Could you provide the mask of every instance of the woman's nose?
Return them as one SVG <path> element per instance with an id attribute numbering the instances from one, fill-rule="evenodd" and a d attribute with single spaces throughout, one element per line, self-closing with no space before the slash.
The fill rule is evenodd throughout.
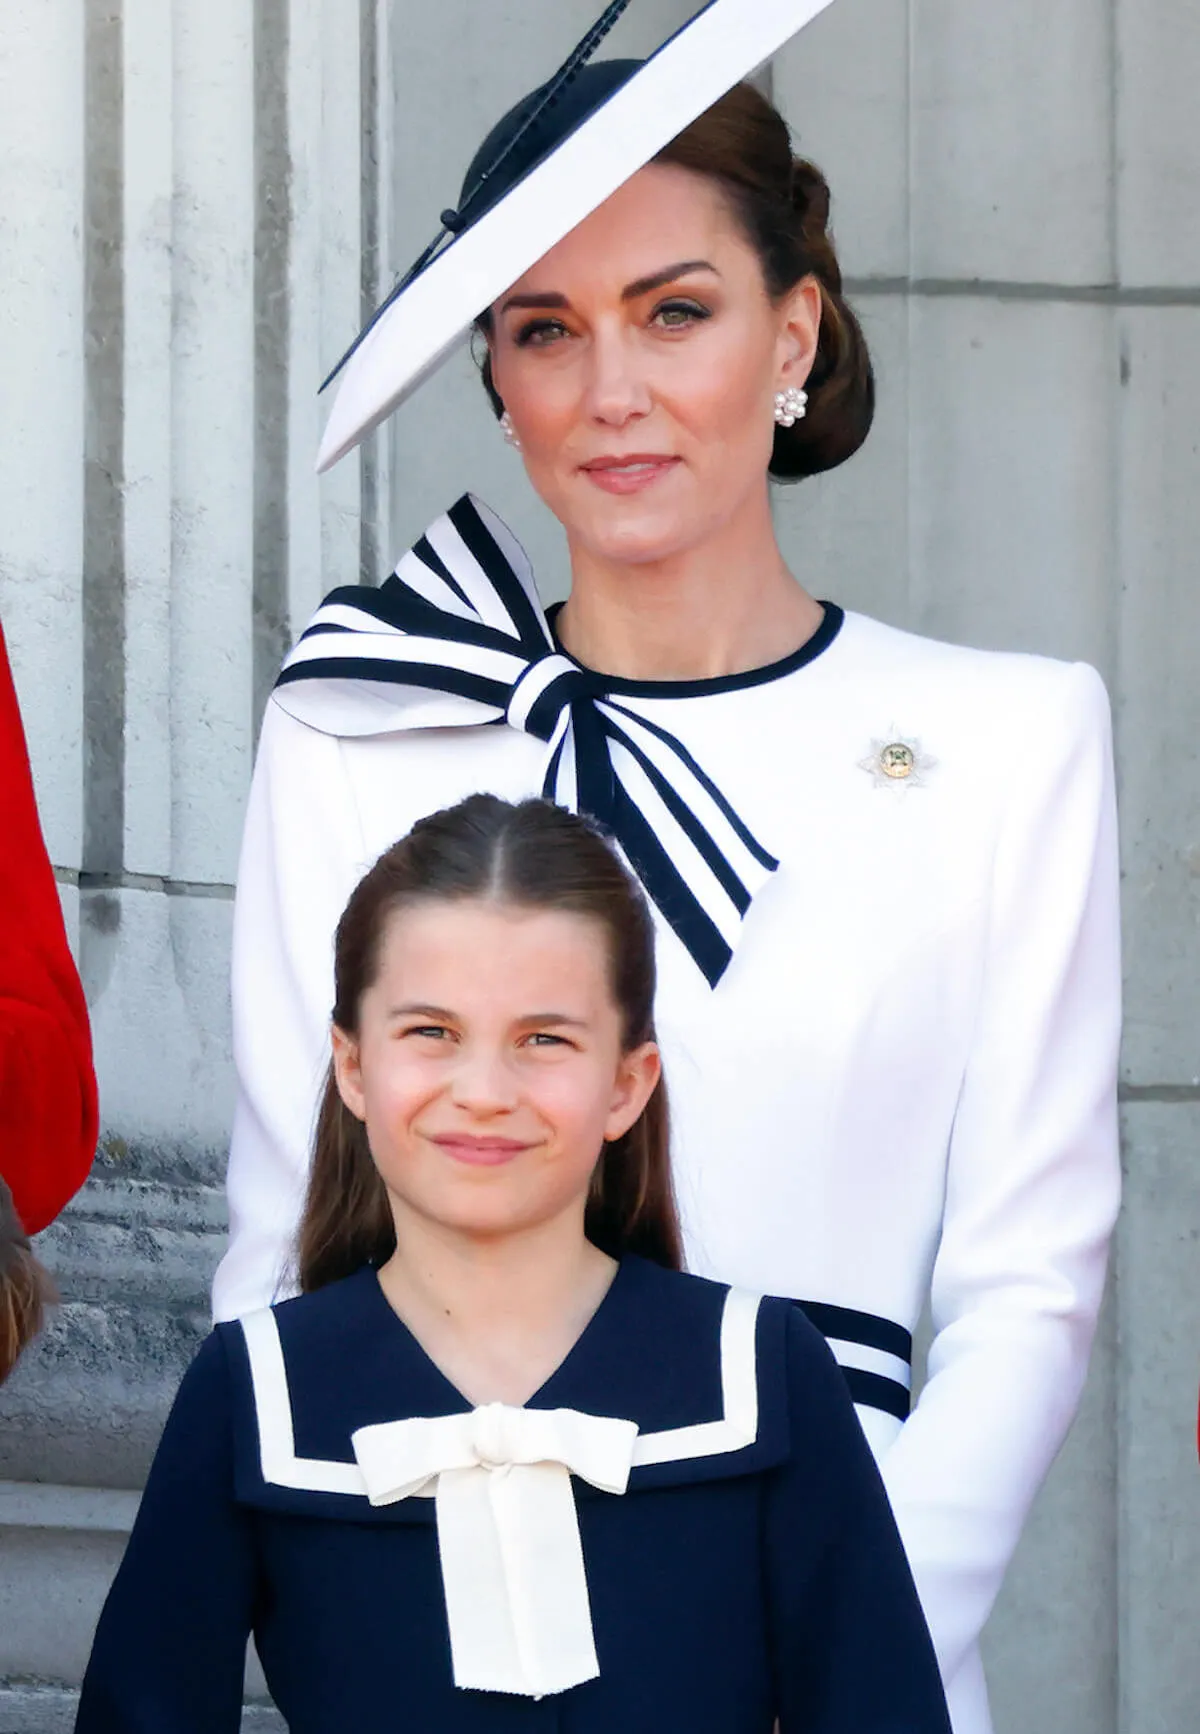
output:
<path id="1" fill-rule="evenodd" d="M 599 333 L 595 334 L 589 347 L 586 407 L 589 415 L 598 421 L 617 426 L 648 413 L 652 402 L 649 385 L 635 348 L 624 333 Z"/>

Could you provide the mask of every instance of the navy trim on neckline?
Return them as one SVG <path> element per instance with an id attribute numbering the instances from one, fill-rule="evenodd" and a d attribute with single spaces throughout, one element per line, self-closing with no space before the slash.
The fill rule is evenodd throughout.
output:
<path id="1" fill-rule="evenodd" d="M 557 619 L 564 603 L 553 604 L 546 611 L 546 618 L 558 652 L 597 681 L 604 695 L 664 698 L 689 698 L 717 695 L 770 683 L 793 673 L 817 659 L 836 639 L 845 621 L 845 612 L 838 604 L 822 600 L 823 619 L 815 631 L 803 645 L 783 658 L 757 668 L 730 675 L 690 680 L 643 680 L 618 677 L 590 669 L 577 661 L 562 645 L 557 632 Z"/>

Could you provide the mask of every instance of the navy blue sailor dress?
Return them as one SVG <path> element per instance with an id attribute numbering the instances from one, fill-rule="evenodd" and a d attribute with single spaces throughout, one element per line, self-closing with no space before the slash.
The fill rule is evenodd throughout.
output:
<path id="1" fill-rule="evenodd" d="M 77 1734 L 237 1734 L 247 1639 L 253 1633 L 271 1691 L 293 1734 L 618 1734 L 770 1734 L 777 1721 L 782 1734 L 950 1734 L 936 1660 L 885 1494 L 834 1358 L 797 1308 L 627 1257 L 574 1349 L 523 1410 L 506 1411 L 534 1427 L 598 1428 L 627 1443 L 625 1491 L 606 1491 L 602 1472 L 561 1472 L 595 1663 L 591 1677 L 558 1691 L 490 1690 L 455 1683 L 475 1633 L 452 1631 L 450 1504 L 437 1497 L 378 1495 L 364 1441 L 387 1442 L 406 1426 L 419 1443 L 482 1417 L 444 1377 L 390 1307 L 372 1269 L 212 1332 L 185 1377 L 163 1436 L 130 1541 L 98 1626 L 76 1722 Z M 496 1489 L 486 1455 L 462 1475 Z M 470 1561 L 458 1560 L 458 1598 L 473 1594 Z M 484 1623 L 495 1610 L 477 1594 Z"/>

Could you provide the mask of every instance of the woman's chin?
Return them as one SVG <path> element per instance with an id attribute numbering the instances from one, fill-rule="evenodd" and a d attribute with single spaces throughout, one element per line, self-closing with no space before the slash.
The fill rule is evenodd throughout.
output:
<path id="1" fill-rule="evenodd" d="M 667 475 L 631 493 L 609 493 L 580 472 L 539 475 L 531 468 L 530 478 L 543 501 L 564 528 L 571 548 L 603 562 L 645 564 L 666 559 L 694 544 L 698 507 L 687 466 L 680 464 Z"/>
<path id="2" fill-rule="evenodd" d="M 695 516 L 676 507 L 667 508 L 640 501 L 621 500 L 588 512 L 584 521 L 568 526 L 569 538 L 589 550 L 593 558 L 620 564 L 645 565 L 669 560 L 694 545 L 696 538 Z"/>

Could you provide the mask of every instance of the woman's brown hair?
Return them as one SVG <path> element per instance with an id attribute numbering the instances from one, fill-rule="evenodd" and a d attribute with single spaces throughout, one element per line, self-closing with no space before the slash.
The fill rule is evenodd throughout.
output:
<path id="1" fill-rule="evenodd" d="M 606 935 L 612 997 L 621 1015 L 625 1052 L 654 1039 L 655 956 L 653 923 L 640 889 L 601 835 L 585 820 L 539 799 L 511 804 L 491 795 L 477 795 L 424 819 L 378 860 L 353 892 L 336 932 L 334 1025 L 356 1037 L 362 997 L 376 979 L 387 924 L 396 913 L 424 902 L 487 900 L 519 908 L 571 913 L 599 924 Z M 391 1256 L 397 1243 L 387 1193 L 372 1159 L 364 1125 L 344 1106 L 330 1066 L 318 1115 L 308 1193 L 296 1244 L 299 1285 L 306 1293 Z M 675 1270 L 682 1264 L 681 1241 L 670 1176 L 667 1097 L 661 1079 L 637 1122 L 624 1136 L 605 1145 L 594 1172 L 585 1216 L 587 1238 L 613 1257 L 633 1251 Z"/>
<path id="2" fill-rule="evenodd" d="M 32 1251 L 30 1242 L 17 1216 L 10 1191 L 0 1178 L 0 1384 L 9 1376 L 21 1352 L 42 1328 L 45 1308 L 57 1298 L 50 1278 Z"/>
<path id="3" fill-rule="evenodd" d="M 778 480 L 796 480 L 832 469 L 852 456 L 866 439 L 874 417 L 875 385 L 868 347 L 857 318 L 842 294 L 841 271 L 829 229 L 830 190 L 819 168 L 794 154 L 787 124 L 773 105 L 751 84 L 736 85 L 661 151 L 655 161 L 678 166 L 719 183 L 760 262 L 769 297 L 777 303 L 810 274 L 820 287 L 822 308 L 817 353 L 806 384 L 808 403 L 805 417 L 790 428 L 777 427 L 769 473 Z M 497 417 L 505 408 L 493 383 L 489 353 L 481 358 L 482 378 Z M 476 321 L 485 335 L 490 330 L 490 311 Z"/>

